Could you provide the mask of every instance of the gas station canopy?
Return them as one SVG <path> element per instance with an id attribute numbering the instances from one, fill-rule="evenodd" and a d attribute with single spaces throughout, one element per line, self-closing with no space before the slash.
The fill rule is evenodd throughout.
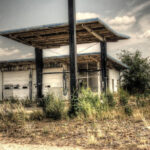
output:
<path id="1" fill-rule="evenodd" d="M 52 24 L 40 26 L 24 28 L 22 29 L 13 30 L 5 31 L 0 32 L 0 35 L 30 46 L 37 48 L 43 49 L 60 47 L 61 46 L 69 45 L 69 27 L 67 23 L 61 23 L 59 24 Z M 112 29 L 106 24 L 101 20 L 97 18 L 93 19 L 91 19 L 81 20 L 77 21 L 76 25 L 77 43 L 78 44 L 89 43 L 102 41 L 109 42 L 116 42 L 119 40 L 128 39 L 129 37 L 125 35 L 118 33 Z"/>

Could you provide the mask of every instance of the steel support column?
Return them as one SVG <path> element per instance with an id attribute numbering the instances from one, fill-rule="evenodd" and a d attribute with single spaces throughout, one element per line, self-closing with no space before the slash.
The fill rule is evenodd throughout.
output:
<path id="1" fill-rule="evenodd" d="M 106 92 L 107 88 L 107 43 L 105 42 L 100 42 L 101 52 L 101 88 L 102 92 Z"/>
<path id="2" fill-rule="evenodd" d="M 71 111 L 73 114 L 76 110 L 76 107 L 75 107 L 78 100 L 77 85 L 77 58 L 76 37 L 76 15 L 75 4 L 75 0 L 68 0 L 68 10 L 69 26 L 69 44 L 70 50 L 69 48 L 70 56 L 70 87 L 71 103 Z"/>
<path id="3" fill-rule="evenodd" d="M 2 91 L 2 102 L 4 99 L 4 74 L 3 70 L 1 71 L 2 75 L 2 80 L 1 78 L 2 82 L 2 87 L 1 85 Z"/>
<path id="4" fill-rule="evenodd" d="M 32 77 L 33 71 L 34 70 L 30 69 L 29 74 L 29 99 L 32 100 Z"/>
<path id="5" fill-rule="evenodd" d="M 43 74 L 43 50 L 38 48 L 35 48 L 35 54 L 36 68 L 36 78 L 37 92 L 37 96 L 38 100 L 40 97 L 41 99 L 43 95 L 42 90 L 43 75 L 42 72 Z"/>

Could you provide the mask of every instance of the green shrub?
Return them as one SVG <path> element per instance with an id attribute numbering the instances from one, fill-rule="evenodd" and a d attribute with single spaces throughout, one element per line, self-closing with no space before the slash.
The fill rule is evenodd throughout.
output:
<path id="1" fill-rule="evenodd" d="M 84 89 L 86 88 L 82 88 L 79 94 L 79 101 L 81 101 L 85 100 L 85 101 L 90 103 L 92 106 L 96 106 L 97 102 L 99 102 L 100 98 L 99 100 L 98 94 L 93 93 L 90 88 Z"/>
<path id="2" fill-rule="evenodd" d="M 125 90 L 121 89 L 119 91 L 119 97 L 120 103 L 122 106 L 126 106 L 128 103 L 129 95 Z"/>
<path id="3" fill-rule="evenodd" d="M 45 117 L 44 113 L 41 111 L 35 110 L 37 111 L 32 112 L 30 115 L 30 120 L 36 120 L 40 121 L 44 119 Z"/>
<path id="4" fill-rule="evenodd" d="M 109 109 L 109 107 L 114 107 L 116 103 L 114 99 L 114 98 L 113 94 L 108 91 L 107 93 L 102 93 L 100 97 L 99 96 L 97 93 L 93 93 L 89 88 L 86 89 L 82 88 L 79 94 L 78 102 L 77 107 L 77 111 L 78 109 L 77 115 L 80 117 L 89 118 L 93 119 L 94 118 L 98 118 L 102 117 L 103 112 L 107 112 Z"/>
<path id="5" fill-rule="evenodd" d="M 91 106 L 91 104 L 90 103 L 85 101 L 84 99 L 83 101 L 79 101 L 78 106 L 78 113 L 77 111 L 78 115 L 82 115 L 87 118 L 88 117 L 93 117 L 91 116 L 95 115 L 96 111 L 95 113 L 95 108 Z"/>
<path id="6" fill-rule="evenodd" d="M 125 106 L 124 110 L 126 115 L 131 116 L 133 112 L 131 108 L 132 107 L 126 106 Z"/>
<path id="7" fill-rule="evenodd" d="M 136 102 L 138 107 L 145 107 L 146 105 L 146 101 L 144 100 L 137 99 L 137 101 Z"/>
<path id="8" fill-rule="evenodd" d="M 140 105 L 141 107 L 145 107 L 146 105 L 146 101 L 142 100 L 141 102 L 140 100 Z"/>
<path id="9" fill-rule="evenodd" d="M 105 93 L 102 93 L 100 97 L 100 107 L 101 111 L 108 111 L 109 107 L 107 98 L 106 97 Z"/>
<path id="10" fill-rule="evenodd" d="M 148 101 L 149 97 L 144 95 L 145 94 L 136 94 L 136 103 L 138 107 L 145 107 L 148 103 Z"/>
<path id="11" fill-rule="evenodd" d="M 114 99 L 114 95 L 109 91 L 107 91 L 106 94 L 103 95 L 105 96 L 109 107 L 113 107 L 117 104 L 116 103 Z"/>
<path id="12" fill-rule="evenodd" d="M 43 101 L 44 103 L 43 109 L 47 118 L 51 118 L 55 120 L 62 119 L 65 113 L 65 106 L 63 101 L 53 96 L 55 95 L 51 94 L 50 95 L 46 95 L 48 96 L 44 97 Z"/>
<path id="13" fill-rule="evenodd" d="M 100 112 L 101 108 L 100 109 L 101 105 L 100 99 L 98 95 L 98 94 L 93 93 L 90 89 L 86 89 L 82 88 L 79 94 L 78 102 L 77 107 L 78 112 L 77 113 L 78 116 L 82 116 L 88 118 L 88 117 L 93 118 L 98 116 Z"/>
<path id="14" fill-rule="evenodd" d="M 150 89 L 149 89 L 145 90 L 145 92 L 143 94 L 145 98 L 149 98 L 150 96 Z"/>

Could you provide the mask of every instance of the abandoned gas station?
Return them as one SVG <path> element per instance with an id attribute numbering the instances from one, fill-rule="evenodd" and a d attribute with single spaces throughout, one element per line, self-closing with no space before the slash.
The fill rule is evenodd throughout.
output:
<path id="1" fill-rule="evenodd" d="M 50 74 L 55 76 L 59 74 L 64 79 L 68 81 L 67 83 L 62 83 L 63 87 L 68 86 L 69 91 L 69 96 L 74 107 L 73 103 L 77 100 L 79 84 L 82 85 L 78 77 L 81 76 L 81 72 L 86 72 L 86 76 L 95 73 L 94 75 L 98 73 L 97 80 L 93 79 L 92 82 L 93 89 L 96 87 L 97 92 L 105 92 L 107 88 L 109 81 L 108 68 L 115 69 L 119 73 L 121 69 L 125 68 L 125 65 L 112 59 L 107 56 L 107 42 L 116 42 L 120 40 L 128 39 L 130 37 L 118 33 L 113 30 L 106 24 L 101 20 L 96 18 L 92 19 L 82 20 L 76 21 L 75 0 L 68 0 L 68 17 L 69 23 L 52 24 L 35 27 L 6 31 L 1 32 L 0 35 L 35 48 L 35 61 L 33 60 L 13 62 L 0 62 L 1 72 L 8 71 L 16 71 L 12 69 L 5 69 L 9 66 L 15 66 L 16 67 L 20 65 L 24 66 L 27 65 L 30 71 L 33 63 L 36 68 L 32 67 L 35 69 L 36 94 L 35 94 L 37 98 L 42 98 L 43 94 L 43 90 L 44 86 L 50 89 L 50 83 L 57 82 L 48 78 L 42 78 L 46 74 Z M 69 45 L 69 56 L 62 57 L 58 58 L 48 58 L 43 59 L 43 50 L 46 49 L 55 48 L 66 45 Z M 99 53 L 93 54 L 77 55 L 77 44 L 83 44 L 85 43 L 99 43 L 100 47 Z M 55 68 L 56 69 L 44 71 L 45 68 L 50 68 L 52 63 Z M 33 96 L 31 91 L 29 94 L 31 98 Z M 69 75 L 66 79 L 66 74 Z M 29 85 L 33 83 L 30 81 Z M 32 91 L 34 89 L 28 88 Z M 111 84 L 113 91 L 115 91 L 112 86 Z M 119 74 L 116 80 L 118 80 Z M 97 82 L 99 84 L 96 86 Z M 31 73 L 28 74 L 31 76 Z M 85 79 L 88 80 L 88 77 Z M 59 93 L 58 91 L 55 93 Z M 2 89 L 3 92 L 3 86 Z"/>

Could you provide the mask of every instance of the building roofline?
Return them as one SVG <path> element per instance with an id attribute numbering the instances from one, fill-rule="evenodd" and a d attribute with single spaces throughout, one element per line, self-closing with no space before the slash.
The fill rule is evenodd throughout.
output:
<path id="1" fill-rule="evenodd" d="M 0 34 L 3 35 L 17 32 L 21 32 L 39 29 L 39 30 L 41 29 L 52 28 L 61 26 L 65 26 L 69 24 L 65 22 L 66 23 L 61 23 L 51 24 L 43 25 L 28 27 L 17 29 L 2 31 L 0 31 Z M 78 19 L 76 23 L 78 24 L 83 23 L 94 22 L 96 21 L 103 25 L 106 29 L 113 33 L 117 36 L 121 38 L 129 39 L 130 37 L 124 34 L 119 33 L 112 29 L 112 28 L 99 18 L 93 18 L 91 19 L 87 19 L 79 20 Z"/>
<path id="2" fill-rule="evenodd" d="M 26 62 L 35 62 L 35 59 L 33 58 L 29 58 L 27 59 L 20 59 L 10 60 L 0 61 L 0 64 L 5 63 L 11 63 Z M 107 55 L 107 58 L 112 61 L 121 66 L 125 68 L 128 68 L 128 66 L 120 61 L 116 59 L 109 55 Z M 48 59 L 53 58 L 53 59 L 60 58 L 66 58 L 70 56 L 68 55 L 60 55 L 58 56 L 54 56 L 44 57 L 44 59 Z M 87 53 L 77 54 L 77 56 L 93 55 L 98 55 L 101 53 L 97 52 L 92 52 L 94 53 Z"/>

